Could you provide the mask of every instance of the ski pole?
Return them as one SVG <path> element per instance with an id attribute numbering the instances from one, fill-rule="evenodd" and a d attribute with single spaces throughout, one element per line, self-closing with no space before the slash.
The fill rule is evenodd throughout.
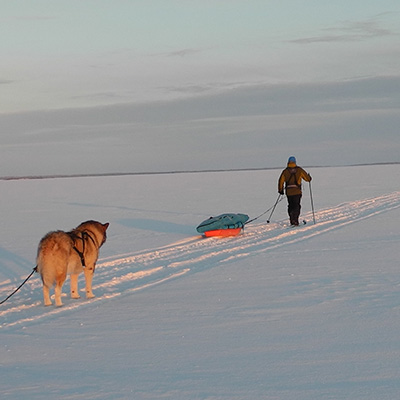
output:
<path id="1" fill-rule="evenodd" d="M 279 194 L 277 199 L 274 205 L 268 220 L 267 219 L 267 223 L 270 223 L 270 220 L 273 213 L 281 197 L 281 194 Z"/>
<path id="2" fill-rule="evenodd" d="M 312 212 L 313 216 L 313 221 L 315 225 L 316 222 L 315 217 L 314 206 L 312 192 L 311 186 L 311 182 L 309 182 L 310 197 L 311 201 Z"/>

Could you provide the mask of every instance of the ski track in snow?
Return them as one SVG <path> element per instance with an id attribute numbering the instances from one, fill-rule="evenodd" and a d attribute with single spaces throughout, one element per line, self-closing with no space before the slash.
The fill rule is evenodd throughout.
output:
<path id="1" fill-rule="evenodd" d="M 86 300 L 83 292 L 81 300 L 73 300 L 69 298 L 69 280 L 65 284 L 63 289 L 68 295 L 63 297 L 64 306 L 58 308 L 54 306 L 44 307 L 42 301 L 41 279 L 36 275 L 18 292 L 0 307 L 0 329 L 15 327 L 24 327 L 71 312 L 82 307 L 88 307 L 94 304 L 154 286 L 182 276 L 216 267 L 221 263 L 227 263 L 236 259 L 270 251 L 289 244 L 310 239 L 315 236 L 323 234 L 400 207 L 400 191 L 381 196 L 342 204 L 332 208 L 315 212 L 316 224 L 313 224 L 313 217 L 311 213 L 301 216 L 309 222 L 297 228 L 286 227 L 282 221 L 268 224 L 263 222 L 247 225 L 244 233 L 239 236 L 228 238 L 206 238 L 196 236 L 159 248 L 146 250 L 117 257 L 99 260 L 94 278 L 93 289 L 96 296 L 94 299 Z M 8 296 L 20 283 L 7 280 L 0 283 L 0 300 Z M 80 287 L 84 281 L 80 278 Z"/>

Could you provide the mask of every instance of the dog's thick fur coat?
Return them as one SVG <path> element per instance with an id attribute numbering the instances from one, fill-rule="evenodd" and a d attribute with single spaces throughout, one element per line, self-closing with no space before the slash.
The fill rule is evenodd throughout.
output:
<path id="1" fill-rule="evenodd" d="M 78 277 L 81 272 L 84 272 L 86 284 L 86 297 L 91 298 L 95 297 L 92 291 L 92 279 L 99 253 L 99 249 L 106 240 L 106 233 L 109 223 L 101 224 L 103 223 L 91 220 L 82 223 L 76 228 L 70 232 L 58 231 L 51 232 L 44 236 L 40 242 L 38 247 L 37 260 L 37 270 L 41 277 L 43 284 L 43 293 L 44 303 L 47 307 L 52 304 L 50 297 L 50 290 L 55 284 L 55 302 L 56 306 L 62 306 L 62 287 L 68 274 L 70 274 L 71 298 L 80 298 L 78 290 Z"/>

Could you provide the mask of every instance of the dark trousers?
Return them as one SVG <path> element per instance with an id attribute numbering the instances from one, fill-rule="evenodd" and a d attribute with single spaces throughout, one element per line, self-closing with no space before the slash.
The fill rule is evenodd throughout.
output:
<path id="1" fill-rule="evenodd" d="M 299 225 L 299 221 L 298 220 L 300 215 L 301 207 L 301 199 L 302 195 L 298 193 L 298 195 L 287 196 L 288 204 L 288 213 L 290 220 L 290 224 L 293 225 Z"/>

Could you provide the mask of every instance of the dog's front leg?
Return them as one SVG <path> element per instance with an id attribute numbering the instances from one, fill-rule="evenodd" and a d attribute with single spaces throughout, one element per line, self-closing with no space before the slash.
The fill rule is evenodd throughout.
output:
<path id="1" fill-rule="evenodd" d="M 80 297 L 78 289 L 78 278 L 79 274 L 71 274 L 70 277 L 70 284 L 71 294 L 71 298 L 75 299 L 79 299 Z"/>
<path id="2" fill-rule="evenodd" d="M 94 266 L 89 266 L 84 269 L 84 270 L 86 286 L 86 298 L 94 298 L 95 296 L 92 291 L 92 282 L 94 271 Z"/>

